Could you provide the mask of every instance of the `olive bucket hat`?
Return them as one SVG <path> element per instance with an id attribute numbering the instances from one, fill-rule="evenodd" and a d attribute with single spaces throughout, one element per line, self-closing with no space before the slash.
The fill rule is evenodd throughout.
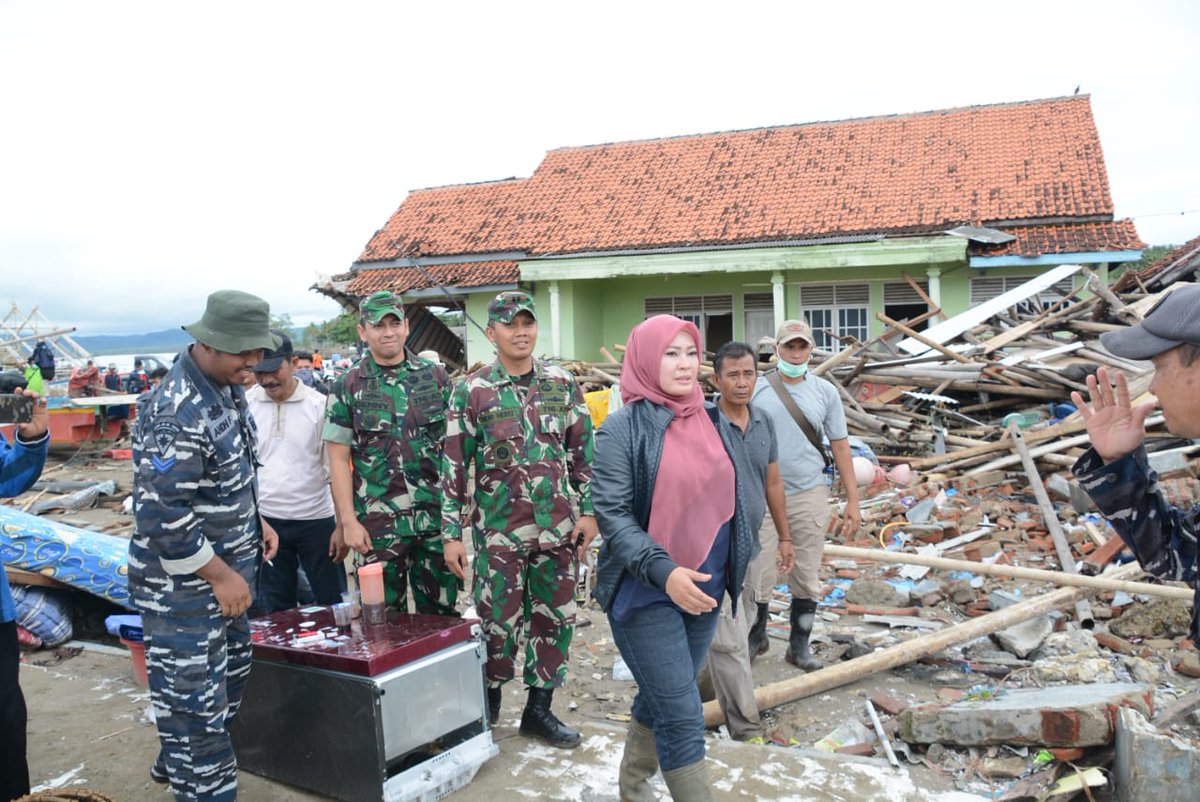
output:
<path id="1" fill-rule="evenodd" d="M 281 340 L 270 331 L 270 316 L 268 302 L 258 297 L 238 290 L 219 290 L 208 296 L 205 312 L 198 322 L 181 327 L 198 341 L 214 349 L 228 353 L 239 353 L 252 350 L 271 350 L 280 346 Z"/>

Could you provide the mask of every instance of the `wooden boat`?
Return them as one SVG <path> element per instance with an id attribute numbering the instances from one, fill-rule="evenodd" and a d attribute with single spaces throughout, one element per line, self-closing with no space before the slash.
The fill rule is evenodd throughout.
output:
<path id="1" fill-rule="evenodd" d="M 52 396 L 48 399 L 51 445 L 76 445 L 89 441 L 115 440 L 121 433 L 121 420 L 110 419 L 103 413 L 107 407 L 117 405 L 128 405 L 129 413 L 127 420 L 131 421 L 135 418 L 137 394 L 124 394 L 100 397 L 75 398 Z"/>

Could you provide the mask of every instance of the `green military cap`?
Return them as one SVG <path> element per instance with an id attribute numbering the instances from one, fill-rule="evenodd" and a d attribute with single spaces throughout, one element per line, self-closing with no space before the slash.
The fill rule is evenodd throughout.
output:
<path id="1" fill-rule="evenodd" d="M 208 296 L 205 312 L 200 320 L 192 324 L 181 327 L 198 341 L 214 349 L 228 353 L 240 353 L 245 351 L 273 349 L 281 343 L 270 331 L 270 314 L 268 302 L 254 295 L 236 290 L 219 290 Z"/>
<path id="2" fill-rule="evenodd" d="M 521 290 L 501 292 L 488 304 L 488 320 L 505 323 L 511 323 L 514 317 L 521 312 L 528 312 L 536 321 L 536 316 L 533 299 L 529 294 Z"/>
<path id="3" fill-rule="evenodd" d="M 389 314 L 395 314 L 402 322 L 405 318 L 403 304 L 399 296 L 390 291 L 383 290 L 374 293 L 362 301 L 360 305 L 360 318 L 371 324 L 377 324 Z"/>

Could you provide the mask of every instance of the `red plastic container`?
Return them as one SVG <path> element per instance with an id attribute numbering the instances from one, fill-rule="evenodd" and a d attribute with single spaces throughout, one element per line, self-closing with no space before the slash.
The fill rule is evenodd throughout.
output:
<path id="1" fill-rule="evenodd" d="M 149 687 L 145 656 L 144 643 L 131 641 L 120 638 L 121 643 L 128 648 L 131 654 L 133 670 L 133 676 L 136 684 L 144 688 Z"/>

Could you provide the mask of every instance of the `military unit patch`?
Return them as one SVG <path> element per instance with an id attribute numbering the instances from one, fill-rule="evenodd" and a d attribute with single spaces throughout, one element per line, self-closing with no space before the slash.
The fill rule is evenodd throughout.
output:
<path id="1" fill-rule="evenodd" d="M 155 469 L 161 474 L 170 470 L 176 464 L 175 449 L 175 440 L 183 428 L 175 420 L 167 419 L 160 419 L 155 421 L 152 429 L 151 435 L 158 450 L 157 454 L 151 454 L 151 461 Z"/>

